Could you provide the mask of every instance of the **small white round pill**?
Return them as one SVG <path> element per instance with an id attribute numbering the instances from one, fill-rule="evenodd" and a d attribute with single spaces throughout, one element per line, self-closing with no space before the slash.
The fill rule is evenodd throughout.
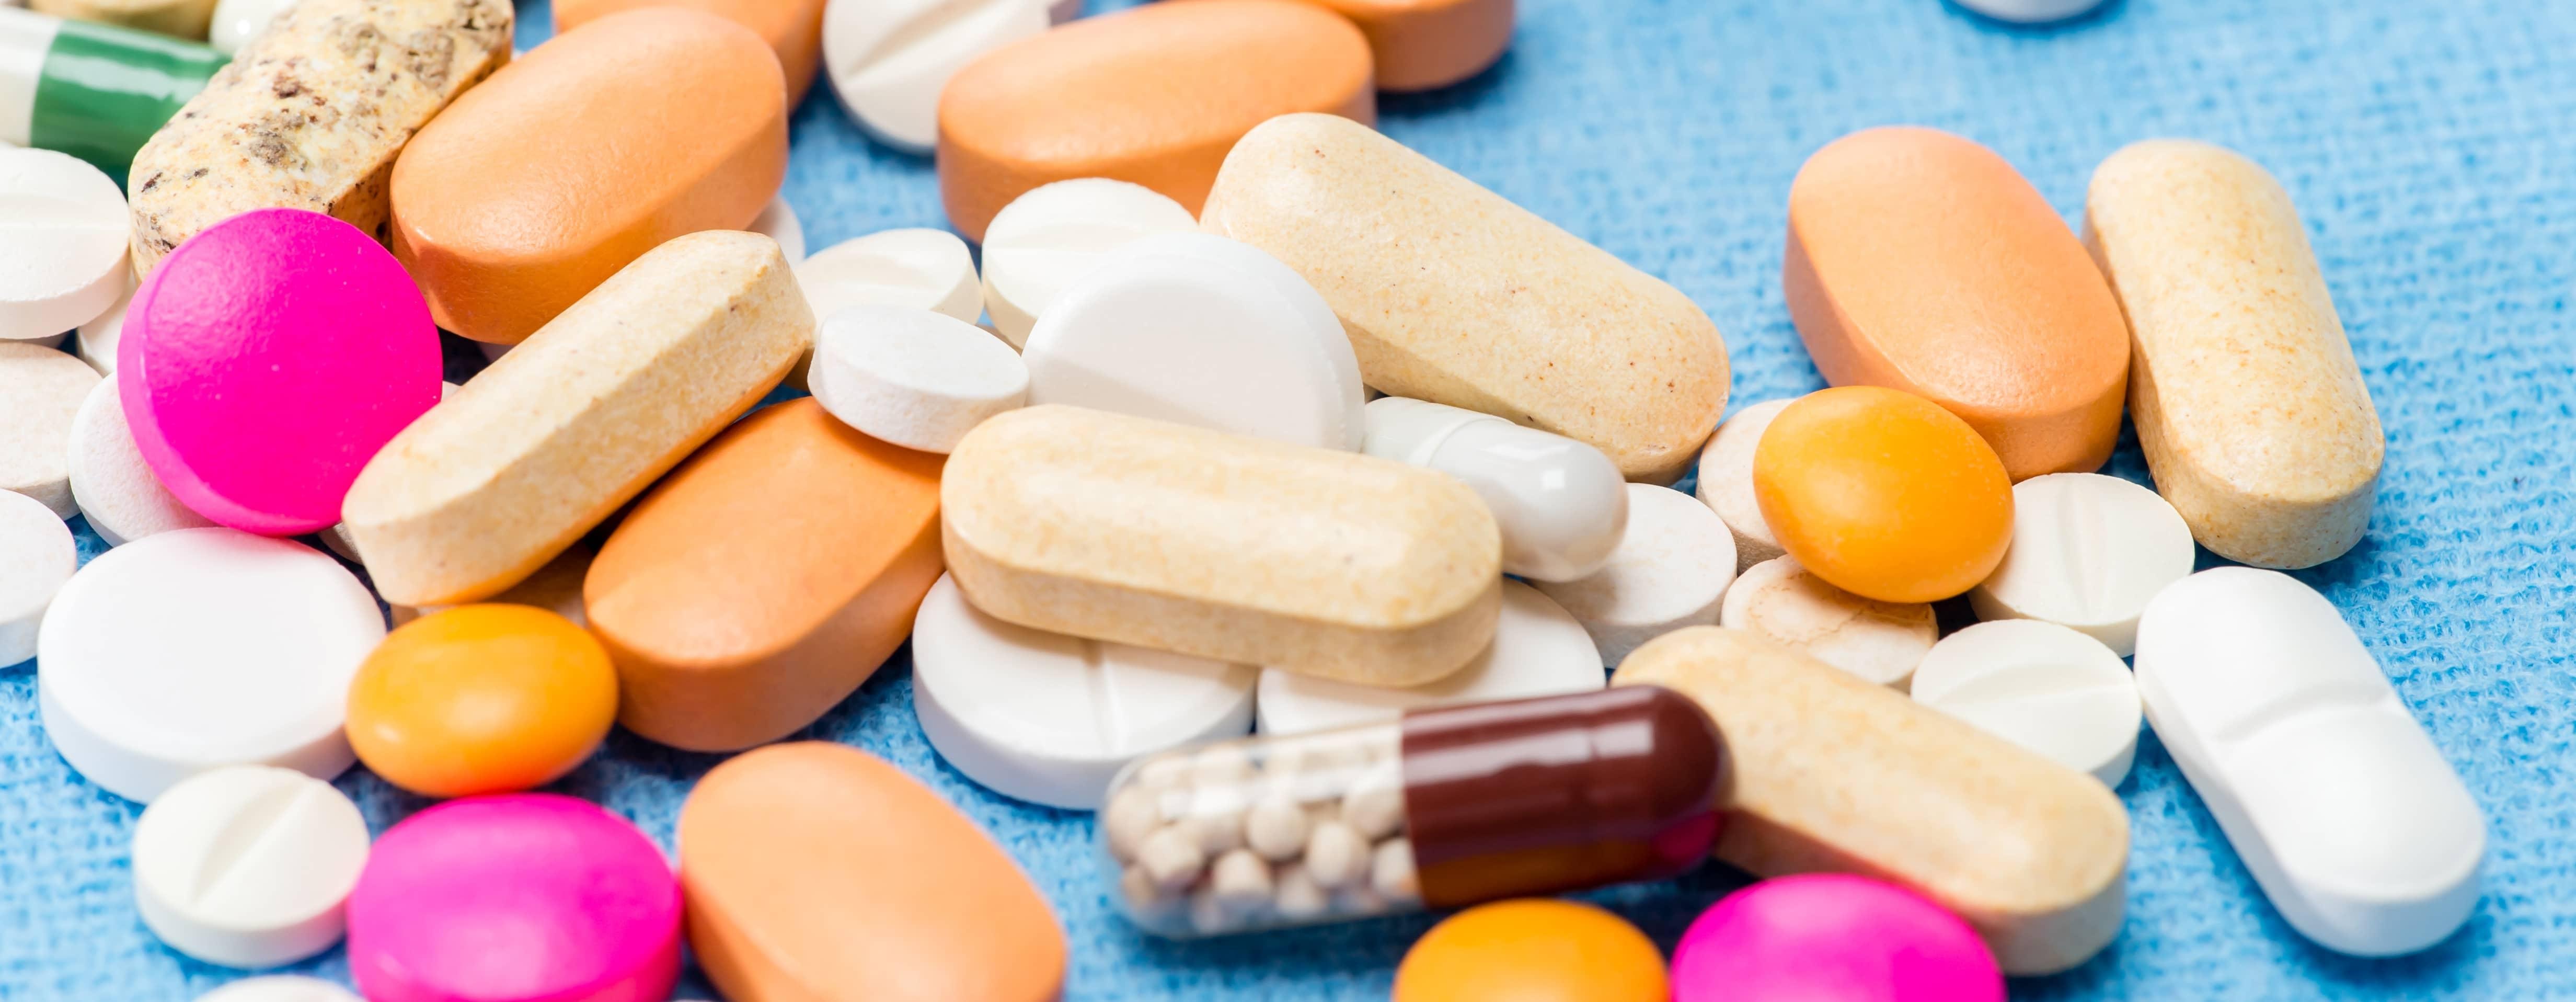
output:
<path id="1" fill-rule="evenodd" d="M 2099 640 L 2122 658 L 2134 653 L 2138 619 L 2149 601 L 2166 586 L 2192 573 L 2197 553 L 2190 530 L 2176 510 L 2155 491 L 2116 477 L 2086 473 L 2060 473 L 2035 477 L 2014 485 L 2014 533 L 2003 563 L 1969 597 L 1980 619 L 2035 619 L 2073 628 Z"/>
<path id="2" fill-rule="evenodd" d="M 114 379 L 103 379 L 94 386 L 78 410 L 71 427 L 67 479 L 75 501 L 91 527 L 110 547 L 155 534 L 180 529 L 208 527 L 216 524 L 184 505 L 163 486 L 141 455 L 125 415 L 118 385 Z"/>
<path id="3" fill-rule="evenodd" d="M 1394 765 L 1390 763 L 1363 774 L 1342 798 L 1340 819 L 1366 838 L 1377 841 L 1394 834 L 1402 828 L 1404 819 L 1403 791 L 1400 776 Z"/>
<path id="4" fill-rule="evenodd" d="M 2099 6 L 2104 0 L 1956 0 L 1963 8 L 1993 19 L 2022 24 L 2040 24 L 2070 19 L 2088 12 Z"/>
<path id="5" fill-rule="evenodd" d="M 749 227 L 750 231 L 769 236 L 779 245 L 786 260 L 793 266 L 806 260 L 806 241 L 800 219 L 783 193 L 775 196 Z"/>
<path id="6" fill-rule="evenodd" d="M 53 340 L 109 310 L 123 291 L 129 278 L 127 248 L 130 226 L 125 199 L 116 182 L 87 162 L 58 151 L 0 145 L 0 219 L 9 221 L 8 237 L 0 240 L 0 341 Z M 6 387 L 0 387 L 0 402 L 8 398 Z"/>
<path id="7" fill-rule="evenodd" d="M 27 343 L 0 341 L 0 489 L 30 496 L 65 520 L 79 513 L 69 483 L 68 459 L 73 425 L 85 399 L 102 381 L 98 373 L 74 356 L 55 349 Z"/>
<path id="8" fill-rule="evenodd" d="M 26 496 L 0 490 L 0 667 L 17 664 L 37 654 L 40 627 L 48 607 L 60 590 L 74 575 L 78 560 L 76 542 L 67 524 L 42 504 Z"/>
<path id="9" fill-rule="evenodd" d="M 1246 909 L 1268 904 L 1273 896 L 1273 881 L 1269 865 L 1250 849 L 1235 849 L 1219 857 L 1210 869 L 1210 888 L 1221 901 L 1233 906 Z"/>
<path id="10" fill-rule="evenodd" d="M 368 827 L 354 803 L 329 784 L 292 770 L 263 766 L 234 766 L 205 771 L 173 786 L 152 802 L 135 826 L 131 854 L 137 904 L 144 922 L 164 943 L 192 957 L 224 966 L 254 968 L 290 963 L 330 948 L 344 932 L 343 905 L 368 857 Z"/>
<path id="11" fill-rule="evenodd" d="M 936 142 L 938 98 L 951 76 L 981 55 L 1018 40 L 1040 34 L 1051 26 L 1047 3 L 1020 0 L 835 0 L 824 8 L 822 48 L 827 74 L 841 104 L 862 130 L 889 146 L 910 152 L 929 152 Z"/>
<path id="12" fill-rule="evenodd" d="M 1599 571 L 1624 533 L 1627 516 L 1626 481 L 1615 464 L 1594 446 L 1475 411 L 1403 397 L 1381 397 L 1365 405 L 1367 454 L 1442 471 L 1467 483 L 1492 510 L 1502 532 L 1504 572 L 1533 580 L 1568 582 Z"/>
<path id="13" fill-rule="evenodd" d="M 1176 892 L 1186 888 L 1198 878 L 1207 858 L 1197 841 L 1180 823 L 1160 828 L 1140 842 L 1137 864 L 1155 886 L 1167 893 Z"/>
<path id="14" fill-rule="evenodd" d="M 994 217 L 983 240 L 983 299 L 997 333 L 1016 348 L 1025 345 L 1038 317 L 1067 289 L 1120 248 L 1140 238 L 1158 233 L 1194 231 L 1198 226 L 1191 212 L 1163 194 L 1133 183 L 1103 178 L 1083 178 L 1047 183 L 1018 196 Z"/>
<path id="15" fill-rule="evenodd" d="M 1390 900 L 1411 900 L 1419 897 L 1415 863 L 1408 839 L 1394 838 L 1379 844 L 1373 852 L 1370 888 L 1380 896 Z"/>
<path id="16" fill-rule="evenodd" d="M 1974 624 L 1941 640 L 1916 668 L 1912 693 L 1916 700 L 2115 787 L 2130 770 L 2142 714 L 2141 698 L 2133 675 L 2114 652 L 2094 638 L 2066 627 L 2034 620 L 2007 620 Z"/>
<path id="17" fill-rule="evenodd" d="M 815 397 L 831 415 L 869 436 L 909 449 L 946 454 L 981 421 L 1024 404 L 1029 387 L 1028 372 L 1019 355 L 975 325 L 922 308 L 859 304 L 841 310 L 819 326 L 809 384 Z"/>
<path id="18" fill-rule="evenodd" d="M 1326 821 L 1314 826 L 1302 859 L 1307 871 L 1319 885 L 1328 888 L 1340 888 L 1362 879 L 1371 865 L 1370 844 L 1353 827 L 1340 821 Z"/>
<path id="19" fill-rule="evenodd" d="M 208 42 L 214 48 L 228 56 L 236 54 L 240 48 L 262 33 L 273 20 L 293 5 L 294 0 L 217 0 L 209 28 Z"/>
<path id="20" fill-rule="evenodd" d="M 362 1002 L 359 996 L 336 984 L 316 978 L 296 975 L 272 975 L 244 979 L 230 983 L 198 997 L 194 1002 Z"/>
<path id="21" fill-rule="evenodd" d="M 1629 526 L 1603 570 L 1572 582 L 1533 582 L 1534 586 L 1574 615 L 1590 633 L 1607 665 L 1615 665 L 1636 647 L 1657 636 L 1691 625 L 1714 625 L 1719 617 L 1721 600 L 1735 576 L 1736 558 L 1732 534 L 1714 512 L 1688 495 L 1664 487 L 1632 483 L 1625 486 L 1629 496 Z"/>
<path id="22" fill-rule="evenodd" d="M 1265 859 L 1282 862 L 1294 858 L 1304 850 L 1309 828 L 1307 814 L 1303 806 L 1285 795 L 1275 795 L 1264 798 L 1253 806 L 1246 816 L 1245 837 L 1249 847 Z"/>
<path id="23" fill-rule="evenodd" d="M 1582 624 L 1556 602 L 1527 584 L 1506 580 L 1494 640 L 1465 667 L 1435 682 L 1404 688 L 1379 687 L 1327 679 L 1271 668 L 1262 670 L 1255 703 L 1259 732 L 1274 735 L 1310 733 L 1375 721 L 1394 721 L 1409 709 L 1599 690 L 1607 685 L 1601 653 Z"/>
<path id="24" fill-rule="evenodd" d="M 1939 638 L 1935 612 L 1929 604 L 1884 602 L 1848 593 L 1806 570 L 1791 557 L 1780 556 L 1748 568 L 1730 587 L 1721 610 L 1719 625 L 1755 632 L 1870 682 L 1903 690 L 1916 666 Z"/>
<path id="25" fill-rule="evenodd" d="M 103 376 L 112 376 L 116 367 L 116 359 L 125 317 L 136 284 L 129 278 L 125 283 L 125 291 L 108 311 L 80 326 L 77 330 L 74 348 L 79 358 Z"/>
<path id="26" fill-rule="evenodd" d="M 1697 497 L 1720 517 L 1736 542 L 1738 574 L 1758 563 L 1781 556 L 1785 553 L 1761 514 L 1752 485 L 1753 460 L 1759 440 L 1772 422 L 1795 398 L 1756 402 L 1723 421 L 1702 451 L 1698 466 Z"/>

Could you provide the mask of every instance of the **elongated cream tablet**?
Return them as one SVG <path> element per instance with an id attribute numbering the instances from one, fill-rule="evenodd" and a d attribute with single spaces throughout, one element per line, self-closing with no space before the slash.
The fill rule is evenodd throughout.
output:
<path id="1" fill-rule="evenodd" d="M 0 490 L 20 493 L 36 500 L 65 520 L 78 512 L 69 482 L 68 451 L 72 428 L 84 400 L 101 381 L 97 373 L 74 356 L 49 347 L 0 341 Z"/>
<path id="2" fill-rule="evenodd" d="M 818 325 L 845 308 L 863 303 L 928 309 L 973 324 L 984 312 L 974 261 L 967 245 L 954 234 L 929 228 L 904 228 L 881 231 L 833 245 L 795 263 L 795 275 Z M 788 384 L 802 389 L 810 386 L 810 355 L 787 378 Z"/>
<path id="3" fill-rule="evenodd" d="M 1798 564 L 1794 557 L 1780 556 L 1756 565 L 1737 577 L 1724 598 L 1718 625 L 1750 631 L 1871 682 L 1906 691 L 1912 672 L 1939 639 L 1935 612 L 1929 604 L 1884 602 L 1845 592 Z"/>
<path id="4" fill-rule="evenodd" d="M 1973 624 L 1941 640 L 1922 659 L 1914 673 L 1911 694 L 1918 702 L 1960 718 L 1986 731 L 2116 787 L 2130 770 L 2141 717 L 2136 684 L 2120 657 L 2095 638 L 2060 625 L 2032 620 L 2010 620 Z"/>
<path id="5" fill-rule="evenodd" d="M 2137 618 L 2157 592 L 2192 572 L 2196 556 L 2189 528 L 2170 504 L 2151 490 L 2112 476 L 2081 473 L 2038 476 L 2015 485 L 2013 541 L 2001 565 L 1969 595 L 1981 619 L 2029 618 L 2074 628 L 2104 643 L 2120 658 L 2134 652 Z"/>
<path id="6" fill-rule="evenodd" d="M 871 136 L 899 150 L 929 152 L 939 137 L 938 111 L 941 94 L 951 76 L 986 53 L 1046 31 L 1051 23 L 1045 4 L 1028 0 L 837 0 L 826 7 L 823 25 L 823 53 L 834 92 L 855 123 Z"/>
<path id="7" fill-rule="evenodd" d="M 1171 198 L 1138 184 L 1106 178 L 1079 178 L 1041 185 L 1012 200 L 995 215 L 983 238 L 983 299 L 997 332 L 1016 348 L 1025 344 L 1037 319 L 1073 283 L 1083 278 L 1116 250 L 1146 235 L 1196 229 L 1196 217 Z"/>
<path id="8" fill-rule="evenodd" d="M 124 290 L 125 199 L 114 181 L 96 167 L 70 155 L 54 150 L 0 146 L 0 219 L 8 220 L 8 238 L 0 241 L 0 341 L 54 338 L 106 312 Z"/>
<path id="9" fill-rule="evenodd" d="M 345 931 L 345 902 L 366 862 L 369 831 L 356 805 L 328 783 L 290 769 L 243 764 L 210 770 L 173 785 L 146 809 L 134 827 L 131 860 L 137 904 L 144 922 L 161 941 L 192 957 L 222 966 L 256 968 L 294 962 L 332 947 Z"/>
<path id="10" fill-rule="evenodd" d="M 924 309 L 861 305 L 842 310 L 821 324 L 817 335 L 816 364 L 809 379 L 814 396 L 835 418 L 873 437 L 905 448 L 945 454 L 977 423 L 1027 402 L 1029 375 L 1021 357 L 976 325 Z"/>
<path id="11" fill-rule="evenodd" d="M 52 599 L 75 572 L 78 560 L 76 543 L 66 523 L 43 505 L 22 495 L 0 490 L 0 667 L 20 663 L 37 653 L 39 629 Z"/>
<path id="12" fill-rule="evenodd" d="M 1784 555 L 1784 551 L 1761 514 L 1752 479 L 1753 461 L 1759 441 L 1773 420 L 1797 398 L 1784 398 L 1749 405 L 1724 421 L 1717 429 L 1702 452 L 1698 467 L 1697 497 L 1719 515 L 1736 541 L 1739 574 L 1756 564 Z"/>
<path id="13" fill-rule="evenodd" d="M 1597 573 L 1608 560 L 1627 528 L 1627 492 L 1618 468 L 1592 446 L 1475 411 L 1401 397 L 1382 397 L 1366 405 L 1366 453 L 1434 469 L 1465 480 L 1493 510 L 1504 537 L 1504 572 L 1536 580 L 1571 581 Z"/>
<path id="14" fill-rule="evenodd" d="M 1714 625 L 1719 621 L 1722 600 L 1735 578 L 1732 537 L 1713 512 L 1687 495 L 1656 485 L 1627 484 L 1628 516 L 1626 532 L 1602 569 L 1587 577 L 1565 582 L 1535 582 L 1535 586 L 1581 621 L 1598 646 L 1606 664 L 1616 665 L 1638 646 L 1659 635 L 1690 625 Z"/>
<path id="15" fill-rule="evenodd" d="M 1341 682 L 1272 669 L 1261 671 L 1257 703 L 1259 731 L 1264 734 L 1297 734 L 1372 722 L 1393 721 L 1410 709 L 1591 691 L 1607 683 L 1600 652 L 1580 622 L 1544 594 L 1520 582 L 1507 582 L 1493 642 L 1465 668 L 1442 680 L 1418 686 L 1395 688 Z"/>
<path id="16" fill-rule="evenodd" d="M 165 487 L 145 462 L 128 425 L 116 382 L 102 379 L 85 398 L 72 423 L 67 461 L 70 489 L 90 527 L 111 547 L 160 532 L 214 525 L 212 521 L 185 506 Z"/>

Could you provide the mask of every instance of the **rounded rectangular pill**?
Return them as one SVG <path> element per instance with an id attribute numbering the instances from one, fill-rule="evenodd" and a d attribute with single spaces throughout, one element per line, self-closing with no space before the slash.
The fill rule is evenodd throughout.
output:
<path id="1" fill-rule="evenodd" d="M 2128 407 L 2158 490 L 2181 514 L 2197 541 L 2218 555 L 2257 566 L 2300 569 L 2340 556 L 2359 541 L 2368 523 L 2385 448 L 2382 427 L 2289 194 L 2260 166 L 2231 150 L 2190 140 L 2150 140 L 2123 148 L 2097 168 L 2088 191 L 2085 239 L 2128 318 L 2133 356 Z"/>
<path id="2" fill-rule="evenodd" d="M 1688 467 L 1724 412 L 1730 377 L 1725 342 L 1705 313 L 1680 291 L 1366 127 L 1333 116 L 1302 114 L 1277 117 L 1250 132 L 1228 155 L 1200 218 L 1203 229 L 1257 246 L 1296 269 L 1332 304 L 1357 352 L 1364 383 L 1381 392 L 1479 411 L 1591 444 L 1610 457 L 1628 479 L 1669 484 Z"/>
<path id="3" fill-rule="evenodd" d="M 643 737 L 693 751 L 726 751 L 776 740 L 815 720 L 864 682 L 908 635 L 916 609 L 941 572 L 938 485 L 942 456 L 892 446 L 842 425 L 810 397 L 763 409 L 712 440 L 641 499 L 604 544 L 582 588 L 589 625 L 607 647 L 619 673 L 619 722 Z"/>
<path id="4" fill-rule="evenodd" d="M 2107 945 L 2122 925 L 2129 838 L 2127 813 L 2099 781 L 1983 732 L 1974 726 L 1744 630 L 1698 626 L 1666 635 L 1634 651 L 1613 676 L 1613 686 L 1656 684 L 1691 695 L 1713 716 L 1734 759 L 1733 782 L 1721 801 L 1730 818 L 1714 855 L 1763 878 L 1813 872 L 1853 872 L 1899 883 L 1952 910 L 1977 929 L 2008 974 L 2046 974 L 2074 967 Z"/>
<path id="5" fill-rule="evenodd" d="M 1021 626 L 1374 685 L 1415 685 L 1442 678 L 1466 665 L 1493 637 L 1500 607 L 1500 537 L 1496 522 L 1472 490 L 1453 478 L 1386 460 L 1060 405 L 1043 405 L 999 415 L 972 430 L 952 454 L 941 486 L 946 557 L 956 581 L 978 610 Z"/>
<path id="6" fill-rule="evenodd" d="M 775 241 L 747 232 L 713 231 L 678 238 L 634 261 L 395 437 L 362 470 L 344 502 L 344 519 L 381 596 L 389 603 L 414 606 L 462 603 L 498 594 L 536 570 L 762 398 L 812 342 L 813 318 Z"/>

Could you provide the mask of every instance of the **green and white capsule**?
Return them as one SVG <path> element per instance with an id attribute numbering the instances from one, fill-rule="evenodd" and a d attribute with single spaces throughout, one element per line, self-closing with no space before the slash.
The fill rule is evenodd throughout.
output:
<path id="1" fill-rule="evenodd" d="M 86 160 L 121 179 L 139 148 L 191 98 L 228 59 L 210 47 L 153 34 L 94 23 L 67 20 L 14 7 L 0 6 L 0 141 L 64 152 Z"/>

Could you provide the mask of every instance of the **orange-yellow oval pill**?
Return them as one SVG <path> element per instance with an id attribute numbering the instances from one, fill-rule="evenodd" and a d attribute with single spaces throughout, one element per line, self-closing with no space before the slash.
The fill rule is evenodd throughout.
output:
<path id="1" fill-rule="evenodd" d="M 743 25 L 761 36 L 773 49 L 785 73 L 788 109 L 794 109 L 812 83 L 820 60 L 822 22 L 825 6 L 824 0 L 559 0 L 552 8 L 557 33 L 568 32 L 584 24 L 622 11 L 655 6 L 680 6 L 706 11 Z"/>
<path id="2" fill-rule="evenodd" d="M 1398 968 L 1391 1002 L 1665 1002 L 1668 990 L 1666 966 L 1656 944 L 1626 920 L 1597 906 L 1553 899 L 1523 899 L 1487 904 L 1465 910 L 1439 923 L 1412 946 Z"/>
<path id="3" fill-rule="evenodd" d="M 1926 399 L 1896 390 L 1856 385 L 1824 390 L 1801 399 L 1780 412 L 1756 448 L 1753 478 L 1758 507 L 1789 556 L 1845 591 L 1888 602 L 1929 602 L 1957 595 L 1980 583 L 1999 564 L 2010 542 L 2013 514 L 2010 480 L 1994 450 L 1965 421 Z"/>
<path id="4" fill-rule="evenodd" d="M 617 706 L 616 676 L 606 651 L 591 635 L 559 614 L 530 606 L 478 603 L 424 615 L 391 632 L 362 665 L 351 684 L 345 728 L 359 758 L 382 778 L 404 789 L 436 798 L 533 789 L 571 771 L 599 745 L 613 722 Z"/>

